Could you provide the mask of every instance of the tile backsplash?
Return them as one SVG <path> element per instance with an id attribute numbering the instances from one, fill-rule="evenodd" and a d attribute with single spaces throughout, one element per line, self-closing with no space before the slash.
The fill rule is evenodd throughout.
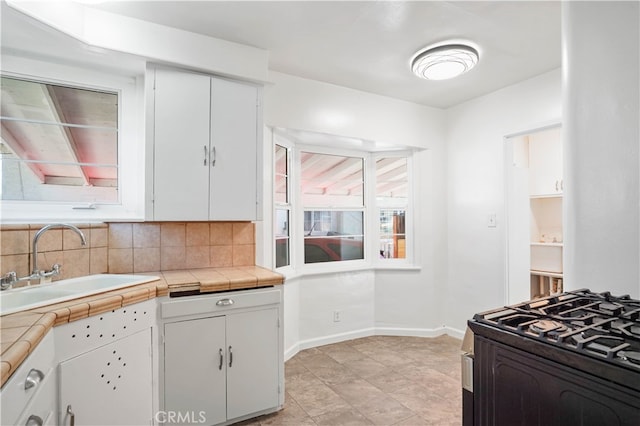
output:
<path id="1" fill-rule="evenodd" d="M 108 223 L 75 225 L 84 232 L 88 244 L 83 247 L 77 234 L 67 229 L 52 229 L 43 234 L 38 243 L 38 264 L 40 268 L 49 270 L 54 263 L 62 264 L 61 274 L 55 280 L 100 273 L 138 273 L 211 267 L 250 266 L 255 264 L 255 225 L 250 222 L 146 222 L 142 223 Z M 31 270 L 31 247 L 33 236 L 44 225 L 33 224 L 29 225 L 0 225 L 0 273 L 3 275 L 10 271 L 15 271 L 19 277 L 28 275 Z"/>

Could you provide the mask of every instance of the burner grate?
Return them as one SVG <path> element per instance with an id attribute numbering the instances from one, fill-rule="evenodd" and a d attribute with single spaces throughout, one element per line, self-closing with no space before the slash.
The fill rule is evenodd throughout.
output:
<path id="1" fill-rule="evenodd" d="M 608 293 L 595 293 L 582 289 L 518 304 L 476 315 L 473 320 L 489 324 L 500 329 L 538 340 L 576 352 L 630 367 L 636 371 L 640 369 L 640 301 L 632 299 L 628 296 L 615 297 Z"/>

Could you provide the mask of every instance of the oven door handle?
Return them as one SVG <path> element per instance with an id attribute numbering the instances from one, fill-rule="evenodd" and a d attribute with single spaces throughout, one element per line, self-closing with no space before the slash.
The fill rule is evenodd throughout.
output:
<path id="1" fill-rule="evenodd" d="M 474 364 L 473 354 L 466 353 L 461 356 L 461 374 L 462 388 L 470 392 L 473 392 L 473 362 Z"/>

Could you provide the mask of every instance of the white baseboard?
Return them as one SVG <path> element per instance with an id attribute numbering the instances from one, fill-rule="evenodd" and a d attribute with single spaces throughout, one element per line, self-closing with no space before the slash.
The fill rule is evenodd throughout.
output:
<path id="1" fill-rule="evenodd" d="M 445 327 L 443 328 L 447 331 L 444 333 L 450 336 L 461 340 L 464 338 L 465 332 L 464 330 L 460 330 L 450 327 Z"/>
<path id="2" fill-rule="evenodd" d="M 434 329 L 410 328 L 379 327 L 356 330 L 354 331 L 300 341 L 285 350 L 284 356 L 285 362 L 296 355 L 299 351 L 312 348 L 359 338 L 377 335 L 386 336 L 400 336 L 429 337 L 431 338 L 446 335 L 462 340 L 465 332 L 449 327 L 441 327 Z"/>
<path id="3" fill-rule="evenodd" d="M 284 357 L 285 361 L 291 358 L 301 350 L 322 346 L 354 339 L 364 337 L 375 335 L 375 328 L 368 328 L 366 329 L 356 330 L 354 331 L 325 336 L 317 338 L 300 341 L 285 351 Z"/>

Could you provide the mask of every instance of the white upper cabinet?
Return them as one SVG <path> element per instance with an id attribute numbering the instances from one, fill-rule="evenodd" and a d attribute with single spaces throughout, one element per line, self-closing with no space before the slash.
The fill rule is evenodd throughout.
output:
<path id="1" fill-rule="evenodd" d="M 257 183 L 259 146 L 261 132 L 260 95 L 259 88 L 253 85 L 187 72 L 160 68 L 152 71 L 151 78 L 155 77 L 152 100 L 153 129 L 152 144 L 152 171 L 147 193 L 151 200 L 148 205 L 147 219 L 159 221 L 218 220 L 258 220 L 259 187 Z"/>
<path id="2" fill-rule="evenodd" d="M 560 195 L 563 191 L 563 159 L 561 137 L 561 127 L 551 129 L 537 133 L 528 136 L 529 142 L 530 196 L 537 196 Z"/>
<path id="3" fill-rule="evenodd" d="M 231 81 L 213 78 L 211 82 L 211 152 L 209 214 L 209 220 L 257 220 L 257 186 L 258 92 L 257 87 Z"/>
<path id="4" fill-rule="evenodd" d="M 155 97 L 153 168 L 153 220 L 207 220 L 209 212 L 209 166 L 208 162 L 210 106 L 210 77 L 167 70 L 155 70 Z"/>

